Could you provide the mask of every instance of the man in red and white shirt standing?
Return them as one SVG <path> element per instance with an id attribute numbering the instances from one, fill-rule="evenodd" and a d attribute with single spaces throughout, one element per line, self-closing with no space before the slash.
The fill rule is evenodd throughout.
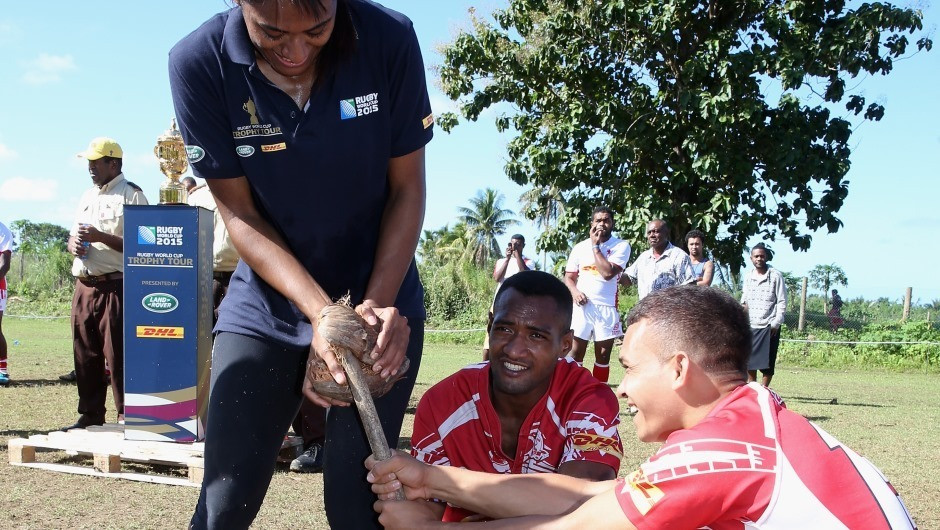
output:
<path id="1" fill-rule="evenodd" d="M 609 378 L 609 362 L 614 340 L 624 334 L 617 307 L 618 278 L 629 260 L 631 249 L 628 242 L 612 236 L 614 217 L 613 211 L 604 206 L 598 206 L 592 213 L 589 239 L 579 242 L 572 250 L 567 262 L 565 272 L 565 282 L 571 293 L 574 303 L 572 326 L 574 333 L 574 345 L 570 355 L 579 363 L 583 362 L 588 341 L 593 337 L 595 359 L 593 374 L 599 381 L 606 383 Z"/>
<path id="2" fill-rule="evenodd" d="M 417 407 L 412 438 L 413 455 L 425 463 L 499 474 L 557 473 L 595 481 L 616 478 L 622 455 L 622 447 L 618 432 L 619 410 L 616 396 L 608 386 L 595 380 L 588 371 L 563 355 L 571 347 L 572 333 L 570 327 L 572 302 L 568 290 L 557 278 L 544 272 L 524 271 L 505 280 L 494 301 L 494 317 L 489 329 L 491 349 L 490 361 L 468 366 L 427 390 Z M 439 503 L 432 505 L 440 521 L 460 521 L 472 515 L 474 511 Z"/>
<path id="3" fill-rule="evenodd" d="M 639 411 L 633 417 L 639 440 L 664 443 L 653 457 L 625 478 L 598 483 L 558 475 L 511 477 L 486 475 L 461 469 L 426 466 L 400 454 L 380 463 L 371 456 L 365 463 L 371 471 L 367 477 L 380 499 L 375 507 L 385 528 L 416 528 L 433 518 L 421 501 L 387 501 L 394 490 L 403 486 L 408 499 L 437 498 L 501 520 L 489 523 L 487 528 L 710 528 L 714 530 L 837 529 L 916 529 L 897 492 L 871 463 L 798 414 L 787 410 L 778 395 L 756 383 L 746 383 L 746 366 L 751 347 L 749 318 L 738 302 L 719 290 L 692 285 L 669 288 L 649 294 L 631 310 L 620 359 L 626 373 L 617 393 Z"/>

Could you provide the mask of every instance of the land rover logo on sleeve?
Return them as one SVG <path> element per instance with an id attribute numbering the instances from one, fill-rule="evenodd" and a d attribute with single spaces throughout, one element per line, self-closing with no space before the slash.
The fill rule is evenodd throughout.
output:
<path id="1" fill-rule="evenodd" d="M 236 152 L 239 156 L 244 157 L 248 157 L 252 156 L 255 152 L 255 147 L 248 145 L 241 145 L 236 148 Z"/>
<path id="2" fill-rule="evenodd" d="M 165 293 L 152 293 L 145 296 L 142 300 L 142 304 L 144 308 L 151 312 L 158 313 L 168 313 L 174 311 L 179 305 L 178 299 L 173 295 Z"/>
<path id="3" fill-rule="evenodd" d="M 187 156 L 188 162 L 192 164 L 198 162 L 204 158 L 205 154 L 205 150 L 199 146 L 191 145 L 187 145 L 185 148 Z"/>

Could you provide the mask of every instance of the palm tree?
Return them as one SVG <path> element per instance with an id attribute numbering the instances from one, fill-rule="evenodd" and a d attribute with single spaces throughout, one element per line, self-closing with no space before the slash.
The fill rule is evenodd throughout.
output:
<path id="1" fill-rule="evenodd" d="M 818 265 L 809 272 L 810 283 L 815 287 L 823 291 L 824 312 L 828 312 L 828 299 L 830 291 L 830 287 L 836 285 L 847 286 L 848 282 L 847 278 L 843 270 L 834 263 L 829 265 Z"/>
<path id="2" fill-rule="evenodd" d="M 424 263 L 439 265 L 462 259 L 467 252 L 468 241 L 466 225 L 462 222 L 458 222 L 451 229 L 448 224 L 437 230 L 424 230 L 421 236 L 417 250 L 418 255 Z"/>
<path id="3" fill-rule="evenodd" d="M 468 251 L 474 264 L 482 268 L 489 259 L 498 257 L 501 253 L 496 237 L 506 233 L 507 228 L 519 223 L 512 216 L 514 212 L 502 207 L 504 196 L 490 187 L 477 193 L 476 197 L 470 200 L 471 207 L 458 207 L 459 218 L 466 226 L 469 239 Z"/>
<path id="4" fill-rule="evenodd" d="M 435 263 L 437 258 L 436 251 L 437 246 L 436 243 L 439 238 L 439 234 L 440 230 L 430 230 L 424 229 L 418 243 L 417 252 L 418 257 L 425 263 Z M 446 230 L 447 226 L 445 225 L 442 230 Z"/>

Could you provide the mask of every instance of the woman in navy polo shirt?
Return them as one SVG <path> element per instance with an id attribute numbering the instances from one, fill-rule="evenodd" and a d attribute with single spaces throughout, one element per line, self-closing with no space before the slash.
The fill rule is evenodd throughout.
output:
<path id="1" fill-rule="evenodd" d="M 195 174 L 206 179 L 241 258 L 220 311 L 213 356 L 212 385 L 206 433 L 205 477 L 192 528 L 247 528 L 257 513 L 271 479 L 279 446 L 298 409 L 308 355 L 321 355 L 341 383 L 343 371 L 310 324 L 324 305 L 349 293 L 366 320 L 381 321 L 383 329 L 374 356 L 384 376 L 395 376 L 406 354 L 412 363 L 407 375 L 376 403 L 390 447 L 396 447 L 402 421 L 420 363 L 425 312 L 414 256 L 425 207 L 424 145 L 431 139 L 433 125 L 419 46 L 408 18 L 366 0 L 239 0 L 233 10 L 215 16 L 177 44 L 170 53 L 170 81 L 179 124 Z M 324 459 L 325 505 L 332 528 L 365 528 L 378 526 L 371 508 L 374 500 L 361 465 L 370 451 L 354 408 L 333 406 L 328 415 Z M 308 396 L 322 406 L 337 405 L 305 388 Z"/>

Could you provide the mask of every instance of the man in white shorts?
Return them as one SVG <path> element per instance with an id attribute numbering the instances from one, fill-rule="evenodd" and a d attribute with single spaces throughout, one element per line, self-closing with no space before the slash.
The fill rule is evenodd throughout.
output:
<path id="1" fill-rule="evenodd" d="M 609 361 L 614 339 L 624 335 L 617 307 L 618 278 L 629 259 L 631 250 L 629 243 L 611 235 L 614 225 L 614 213 L 605 206 L 599 206 L 592 211 L 590 237 L 574 246 L 567 262 L 564 281 L 571 292 L 574 302 L 572 325 L 574 333 L 574 344 L 570 355 L 579 363 L 583 362 L 588 342 L 593 334 L 595 360 L 592 375 L 605 384 L 609 379 Z"/>

